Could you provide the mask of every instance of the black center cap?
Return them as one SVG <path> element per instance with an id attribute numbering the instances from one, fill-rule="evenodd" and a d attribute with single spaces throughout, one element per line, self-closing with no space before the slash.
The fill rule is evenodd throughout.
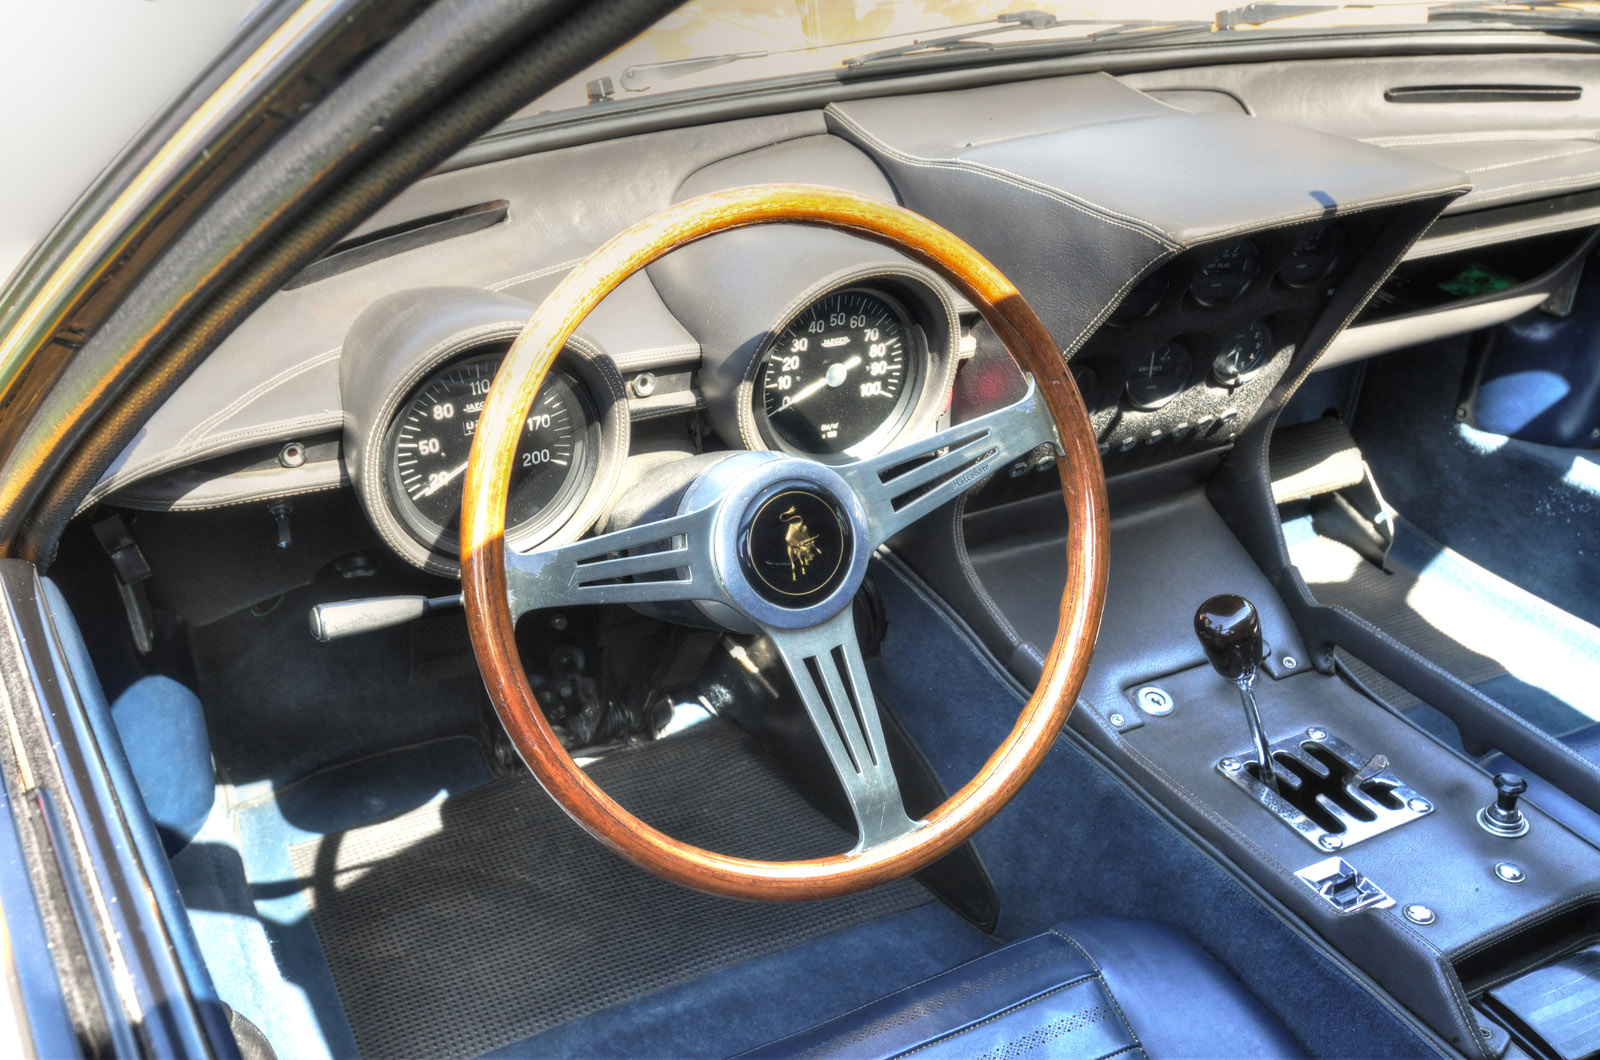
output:
<path id="1" fill-rule="evenodd" d="M 790 487 L 781 490 L 758 504 L 745 532 L 742 561 L 754 590 L 767 600 L 788 607 L 804 607 L 816 603 L 837 588 L 848 572 L 847 557 L 851 549 L 851 535 L 848 522 L 827 499 L 812 491 Z"/>

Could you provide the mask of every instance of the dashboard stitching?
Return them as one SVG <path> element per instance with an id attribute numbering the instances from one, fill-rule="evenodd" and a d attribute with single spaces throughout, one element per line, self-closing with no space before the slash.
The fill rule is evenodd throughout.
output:
<path id="1" fill-rule="evenodd" d="M 1059 202 L 1079 211 L 1168 246 L 1174 246 L 1166 235 L 1130 217 L 1094 203 L 1071 195 L 1057 188 L 1035 181 L 999 167 L 958 158 L 939 159 L 918 156 L 891 146 L 830 105 L 828 110 L 838 121 L 876 149 L 906 164 L 919 167 L 965 171 L 1017 187 Z"/>
<path id="2" fill-rule="evenodd" d="M 1571 150 L 1527 158 L 1508 161 L 1486 165 L 1465 167 L 1465 171 L 1470 174 L 1483 173 L 1520 166 L 1573 157 L 1584 154 L 1591 154 L 1600 150 L 1600 143 L 1580 146 Z"/>
<path id="3" fill-rule="evenodd" d="M 1580 140 L 1600 142 L 1600 134 L 1582 130 L 1528 130 L 1524 131 L 1493 131 L 1452 134 L 1447 133 L 1383 136 L 1370 138 L 1363 141 L 1375 146 L 1394 147 L 1478 143 Z"/>
<path id="4" fill-rule="evenodd" d="M 202 444 L 181 452 L 168 452 L 161 457 L 105 476 L 91 491 L 76 511 L 81 512 L 127 483 L 213 455 L 221 455 L 232 451 L 235 443 L 294 430 L 309 430 L 330 429 L 341 425 L 342 417 L 317 414 L 279 421 L 211 436 Z"/>
<path id="5" fill-rule="evenodd" d="M 559 272 L 569 271 L 584 261 L 586 257 L 578 257 L 562 262 L 496 282 L 490 285 L 487 289 L 498 292 L 520 283 L 541 278 Z"/>
<path id="6" fill-rule="evenodd" d="M 282 384 L 314 368 L 337 359 L 341 352 L 342 346 L 324 352 L 284 369 L 253 387 L 199 423 L 180 439 L 175 447 L 180 450 L 187 448 L 195 440 L 204 436 L 209 430 Z"/>

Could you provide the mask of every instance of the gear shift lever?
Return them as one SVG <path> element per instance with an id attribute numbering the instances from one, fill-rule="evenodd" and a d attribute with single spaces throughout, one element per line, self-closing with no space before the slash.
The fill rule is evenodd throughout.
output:
<path id="1" fill-rule="evenodd" d="M 1263 657 L 1263 641 L 1258 612 L 1251 602 L 1240 596 L 1224 593 L 1206 600 L 1196 613 L 1194 621 L 1195 631 L 1211 664 L 1217 672 L 1237 686 L 1261 766 L 1260 780 L 1275 793 L 1279 790 L 1269 744 L 1264 733 L 1253 691 L 1258 666 Z"/>

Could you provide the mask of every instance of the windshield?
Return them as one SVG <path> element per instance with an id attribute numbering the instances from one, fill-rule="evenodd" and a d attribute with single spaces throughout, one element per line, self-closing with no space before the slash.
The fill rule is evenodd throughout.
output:
<path id="1" fill-rule="evenodd" d="M 1120 47 L 1173 40 L 1237 39 L 1242 34 L 1376 30 L 1396 27 L 1477 28 L 1496 23 L 1521 28 L 1564 28 L 1600 18 L 1600 4 L 1591 0 L 1530 0 L 1520 3 L 1461 2 L 1285 3 L 1255 2 L 1229 8 L 1215 0 L 1117 0 L 1073 3 L 1038 0 L 690 0 L 626 46 L 526 107 L 520 116 L 639 97 L 647 93 L 709 87 L 789 75 L 855 69 L 910 55 L 965 52 L 976 61 L 1007 47 L 1050 42 L 1082 47 Z"/>

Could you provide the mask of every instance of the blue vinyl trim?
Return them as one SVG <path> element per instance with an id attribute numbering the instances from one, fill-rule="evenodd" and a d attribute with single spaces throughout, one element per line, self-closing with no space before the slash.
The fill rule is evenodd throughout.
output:
<path id="1" fill-rule="evenodd" d="M 0 784 L 0 921 L 0 928 L 8 934 L 10 956 L 28 1025 L 25 1032 L 31 1037 L 35 1054 L 41 1057 L 62 1057 L 74 1055 L 78 1048 L 73 1026 L 65 1004 L 58 972 L 50 951 L 42 917 L 19 840 L 12 799 L 4 784 Z"/>
<path id="2" fill-rule="evenodd" d="M 143 809 L 77 628 L 58 590 L 40 581 L 31 565 L 10 561 L 0 564 L 4 604 L 24 643 L 36 640 L 26 657 L 32 682 L 45 707 L 40 714 L 63 778 L 62 790 L 53 792 L 60 807 L 80 824 L 88 852 L 88 864 L 78 866 L 106 892 L 103 908 L 114 943 L 90 937 L 89 945 L 120 945 L 140 1009 L 134 1029 L 152 1055 L 178 1060 L 193 1058 L 232 1060 L 239 1054 L 182 910 L 160 840 Z M 128 1019 L 120 1006 L 107 1003 L 108 1019 Z"/>

